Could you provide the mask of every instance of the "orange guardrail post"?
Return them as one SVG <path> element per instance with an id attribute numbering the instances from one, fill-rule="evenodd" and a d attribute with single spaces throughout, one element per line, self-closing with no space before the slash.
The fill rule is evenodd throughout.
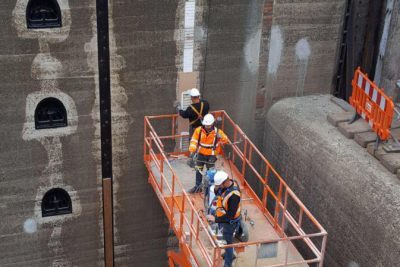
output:
<path id="1" fill-rule="evenodd" d="M 350 99 L 350 103 L 354 108 L 357 114 L 358 114 L 369 123 L 372 129 L 378 136 L 382 140 L 387 140 L 390 136 L 390 130 L 394 112 L 394 104 L 391 98 L 385 95 L 383 89 L 378 88 L 378 86 L 369 79 L 367 75 L 361 72 L 359 67 L 355 72 L 352 82 L 352 86 L 353 90 Z"/>

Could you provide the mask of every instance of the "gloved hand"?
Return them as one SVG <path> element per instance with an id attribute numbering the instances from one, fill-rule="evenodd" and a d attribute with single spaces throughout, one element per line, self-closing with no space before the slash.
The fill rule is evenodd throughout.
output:
<path id="1" fill-rule="evenodd" d="M 176 102 L 175 100 L 173 104 L 174 108 L 178 111 L 181 110 L 181 105 L 180 101 L 176 100 Z"/>
<path id="2" fill-rule="evenodd" d="M 206 215 L 207 220 L 211 222 L 215 222 L 215 217 L 212 215 Z"/>

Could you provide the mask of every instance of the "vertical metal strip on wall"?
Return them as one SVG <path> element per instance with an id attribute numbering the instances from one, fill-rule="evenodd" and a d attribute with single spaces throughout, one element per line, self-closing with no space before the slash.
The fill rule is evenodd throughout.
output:
<path id="1" fill-rule="evenodd" d="M 101 136 L 101 158 L 103 185 L 103 216 L 104 238 L 104 246 L 105 266 L 110 267 L 114 265 L 113 222 L 113 200 L 112 177 L 112 154 L 111 103 L 110 70 L 109 39 L 108 6 L 108 0 L 96 0 L 97 30 L 98 52 L 99 84 L 100 112 Z"/>
<path id="2" fill-rule="evenodd" d="M 113 203 L 112 198 L 113 194 L 112 185 L 112 178 L 107 178 L 102 180 L 103 190 L 103 217 L 104 239 L 104 258 L 106 267 L 110 267 L 114 266 L 114 252 L 113 245 L 114 247 L 113 240 Z"/>

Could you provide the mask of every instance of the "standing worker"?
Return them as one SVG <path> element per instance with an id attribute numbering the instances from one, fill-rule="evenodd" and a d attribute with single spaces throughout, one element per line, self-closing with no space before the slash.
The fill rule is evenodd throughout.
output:
<path id="1" fill-rule="evenodd" d="M 215 191 L 218 192 L 216 215 L 217 216 L 209 215 L 206 216 L 209 221 L 218 223 L 222 224 L 223 230 L 223 237 L 226 241 L 228 245 L 232 244 L 235 231 L 236 231 L 236 236 L 240 236 L 243 232 L 242 228 L 240 224 L 241 216 L 241 209 L 240 207 L 241 195 L 239 187 L 231 178 L 230 180 L 227 173 L 223 171 L 217 171 L 214 177 Z M 231 267 L 234 259 L 233 248 L 225 248 L 224 267 Z"/>
<path id="2" fill-rule="evenodd" d="M 190 89 L 190 93 L 192 104 L 187 107 L 185 111 L 181 109 L 181 104 L 178 102 L 175 103 L 175 106 L 181 117 L 184 118 L 189 119 L 189 138 L 193 135 L 194 129 L 195 129 L 200 126 L 202 126 L 202 120 L 205 115 L 208 114 L 209 110 L 209 104 L 207 101 L 200 98 L 200 93 L 198 89 L 194 88 Z"/>
<path id="3" fill-rule="evenodd" d="M 194 131 L 193 135 L 190 142 L 189 150 L 192 157 L 197 151 L 196 170 L 196 183 L 194 187 L 188 191 L 191 193 L 201 192 L 202 175 L 199 170 L 203 170 L 205 164 L 209 168 L 215 164 L 217 158 L 216 157 L 221 151 L 221 145 L 229 142 L 228 138 L 225 133 L 221 130 L 216 128 L 214 125 L 215 120 L 213 114 L 206 114 L 202 122 L 203 126 L 197 127 Z"/>

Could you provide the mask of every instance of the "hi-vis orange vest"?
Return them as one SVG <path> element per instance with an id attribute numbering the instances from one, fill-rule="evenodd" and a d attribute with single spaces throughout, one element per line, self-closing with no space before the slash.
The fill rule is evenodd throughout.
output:
<path id="1" fill-rule="evenodd" d="M 225 215 L 228 209 L 228 202 L 230 197 L 235 194 L 236 195 L 240 197 L 241 197 L 241 194 L 236 182 L 234 182 L 234 185 L 222 193 L 223 194 L 217 197 L 216 207 L 217 205 L 216 211 L 216 215 L 217 217 L 221 217 Z M 234 220 L 239 218 L 241 214 L 241 204 L 239 204 L 238 208 L 235 215 L 233 219 Z"/>
<path id="2" fill-rule="evenodd" d="M 215 127 L 209 134 L 202 126 L 196 128 L 194 132 L 190 143 L 189 150 L 193 154 L 198 148 L 198 153 L 207 156 L 212 155 L 216 155 L 220 154 L 221 150 L 220 143 L 224 144 L 228 142 L 228 138 L 223 131 Z"/>

